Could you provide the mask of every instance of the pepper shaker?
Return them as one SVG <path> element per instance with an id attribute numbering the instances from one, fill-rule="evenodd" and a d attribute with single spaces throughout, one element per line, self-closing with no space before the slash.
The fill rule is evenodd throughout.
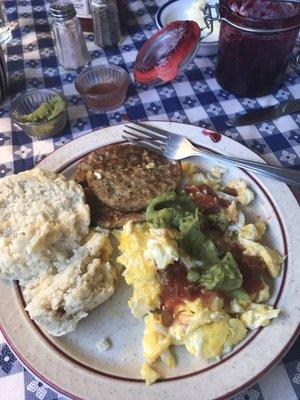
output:
<path id="1" fill-rule="evenodd" d="M 59 64 L 63 66 L 66 69 L 71 69 L 76 70 L 81 67 L 85 66 L 89 63 L 90 59 L 86 44 L 78 18 L 76 16 L 76 11 L 73 4 L 70 3 L 66 4 L 55 4 L 50 7 L 50 12 L 53 19 L 52 27 L 55 39 L 55 43 Z"/>
<path id="2" fill-rule="evenodd" d="M 107 47 L 116 45 L 120 41 L 121 37 L 121 29 L 118 10 L 116 0 L 91 0 L 91 8 L 93 21 L 94 31 L 94 40 L 95 44 L 101 47 Z"/>

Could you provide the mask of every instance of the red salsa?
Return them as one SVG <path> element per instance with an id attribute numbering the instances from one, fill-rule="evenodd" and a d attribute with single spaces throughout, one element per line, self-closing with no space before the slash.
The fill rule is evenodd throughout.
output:
<path id="1" fill-rule="evenodd" d="M 231 203 L 227 200 L 219 198 L 213 190 L 208 186 L 204 184 L 199 185 L 192 185 L 185 187 L 186 193 L 190 195 L 193 199 L 199 208 L 203 213 L 207 215 L 216 213 L 220 212 L 222 208 L 227 208 Z"/>
<path id="2" fill-rule="evenodd" d="M 237 191 L 233 188 L 226 187 L 221 191 L 224 192 L 226 194 L 236 197 L 238 195 Z"/>
<path id="3" fill-rule="evenodd" d="M 243 277 L 243 286 L 246 291 L 250 294 L 257 292 L 263 289 L 264 285 L 262 280 L 262 276 L 264 271 L 264 263 L 260 258 L 256 256 L 252 256 L 244 255 L 241 260 L 238 264 Z"/>
<path id="4" fill-rule="evenodd" d="M 232 240 L 231 238 L 224 235 L 219 231 L 211 231 L 210 236 L 216 247 L 220 255 L 224 255 L 226 252 L 230 251 L 238 265 L 243 277 L 243 288 L 250 294 L 254 293 L 264 288 L 262 277 L 264 273 L 265 267 L 263 260 L 256 256 L 251 256 L 243 254 L 244 248 L 238 243 Z"/>
<path id="5" fill-rule="evenodd" d="M 233 243 L 230 250 L 238 265 L 243 277 L 243 288 L 250 294 L 257 292 L 264 288 L 262 278 L 265 268 L 264 262 L 260 258 L 256 256 L 251 256 L 243 254 L 244 248 L 237 243 Z"/>
<path id="6" fill-rule="evenodd" d="M 162 311 L 162 319 L 165 326 L 170 326 L 173 321 L 173 315 L 176 311 L 176 307 L 184 302 L 184 300 L 188 300 L 192 301 L 201 298 L 205 305 L 209 306 L 217 295 L 221 294 L 216 291 L 207 291 L 199 284 L 192 283 L 187 280 L 187 268 L 181 262 L 177 262 L 167 267 L 162 273 L 161 278 L 161 289 Z"/>

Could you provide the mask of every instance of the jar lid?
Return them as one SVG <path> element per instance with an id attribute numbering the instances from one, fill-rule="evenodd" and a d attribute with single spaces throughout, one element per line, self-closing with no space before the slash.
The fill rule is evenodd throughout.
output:
<path id="1" fill-rule="evenodd" d="M 148 85 L 159 85 L 170 81 L 175 78 L 178 74 L 195 55 L 198 49 L 201 31 L 199 25 L 194 21 L 176 21 L 167 25 L 154 34 L 151 38 L 147 40 L 139 51 L 135 62 L 134 73 L 135 79 L 139 82 Z"/>
<path id="2" fill-rule="evenodd" d="M 72 3 L 68 3 L 66 4 L 55 4 L 51 5 L 50 10 L 51 16 L 56 20 L 61 21 L 65 21 L 71 19 L 76 16 L 76 11 L 73 4 Z"/>
<path id="3" fill-rule="evenodd" d="M 283 1 L 279 0 L 276 1 L 272 0 L 220 0 L 219 9 L 221 20 L 237 28 L 248 32 L 261 33 L 275 33 L 300 28 L 300 2 L 284 0 Z"/>

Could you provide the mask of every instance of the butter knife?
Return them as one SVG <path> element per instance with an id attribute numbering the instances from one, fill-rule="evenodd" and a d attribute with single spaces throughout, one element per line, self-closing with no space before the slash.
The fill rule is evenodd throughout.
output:
<path id="1" fill-rule="evenodd" d="M 284 102 L 271 106 L 264 108 L 256 109 L 252 111 L 242 114 L 235 118 L 226 121 L 226 125 L 234 127 L 250 125 L 254 125 L 260 123 L 276 119 L 282 116 L 292 114 L 300 111 L 300 100 L 292 100 Z"/>

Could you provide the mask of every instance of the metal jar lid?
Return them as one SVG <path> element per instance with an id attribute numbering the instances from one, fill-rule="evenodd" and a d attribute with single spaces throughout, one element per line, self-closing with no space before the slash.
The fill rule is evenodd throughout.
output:
<path id="1" fill-rule="evenodd" d="M 67 3 L 69 4 L 55 4 L 51 5 L 50 10 L 51 16 L 56 20 L 61 22 L 64 21 L 69 20 L 75 17 L 76 15 L 76 11 L 73 4 L 71 3 Z"/>
<path id="2" fill-rule="evenodd" d="M 293 23 L 287 27 L 283 26 L 277 27 L 268 26 L 270 22 L 275 23 L 279 20 L 256 20 L 252 19 L 250 23 L 254 26 L 250 26 L 242 25 L 233 19 L 227 17 L 225 12 L 227 7 L 226 2 L 221 1 L 220 4 L 214 5 L 205 4 L 203 8 L 204 20 L 207 28 L 212 32 L 213 22 L 216 21 L 223 21 L 236 28 L 243 31 L 251 33 L 268 34 L 278 33 L 300 28 L 300 14 L 296 15 L 296 14 L 292 17 L 288 17 L 285 19 L 290 19 Z M 245 20 L 247 19 L 244 16 L 239 17 Z M 290 1 L 286 0 L 287 4 Z M 213 17 L 213 10 L 215 15 Z M 233 11 L 231 14 L 234 15 Z M 293 1 L 290 2 L 293 3 Z"/>

